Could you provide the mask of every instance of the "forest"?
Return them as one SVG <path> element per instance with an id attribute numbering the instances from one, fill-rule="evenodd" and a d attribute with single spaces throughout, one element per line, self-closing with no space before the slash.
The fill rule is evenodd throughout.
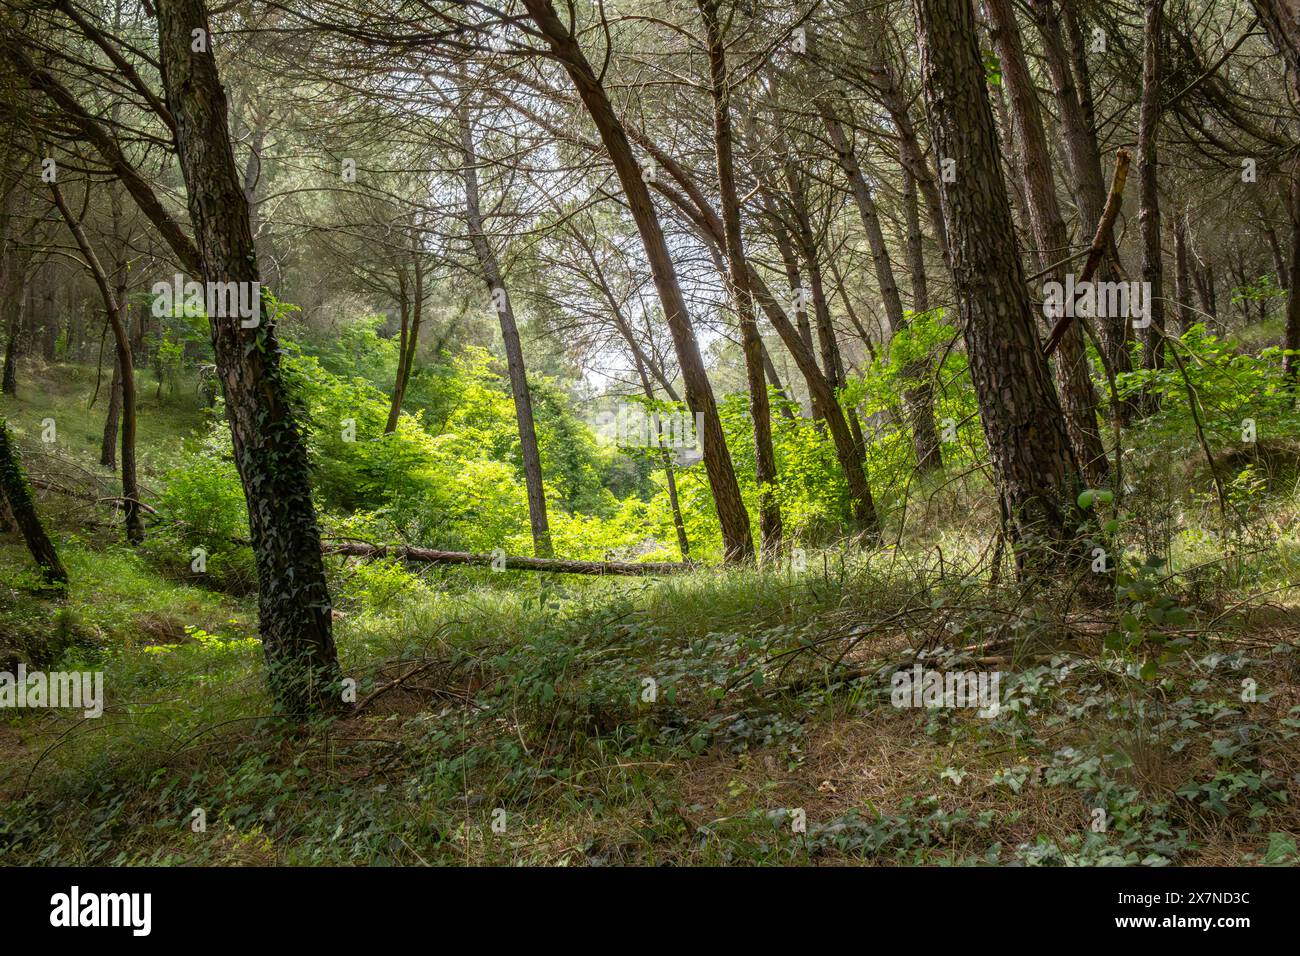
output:
<path id="1" fill-rule="evenodd" d="M 0 0 L 0 867 L 666 866 L 1283 867 L 1300 863 L 1300 296 L 1300 10 L 1283 0 Z"/>

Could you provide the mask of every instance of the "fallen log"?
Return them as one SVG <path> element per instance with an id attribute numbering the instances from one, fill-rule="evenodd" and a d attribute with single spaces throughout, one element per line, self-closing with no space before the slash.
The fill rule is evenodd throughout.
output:
<path id="1" fill-rule="evenodd" d="M 483 566 L 501 570 L 519 570 L 593 575 L 648 576 L 673 574 L 691 570 L 691 565 L 669 562 L 642 562 L 588 561 L 472 553 L 436 550 L 411 546 L 385 546 L 356 542 L 322 542 L 322 553 L 328 555 L 340 555 L 371 559 L 391 557 L 406 561 L 437 564 Z"/>

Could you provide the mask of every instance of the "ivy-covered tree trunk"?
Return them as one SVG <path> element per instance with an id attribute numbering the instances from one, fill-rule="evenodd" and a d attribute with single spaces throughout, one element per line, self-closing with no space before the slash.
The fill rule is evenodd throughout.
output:
<path id="1" fill-rule="evenodd" d="M 37 513 L 18 453 L 8 429 L 8 423 L 0 418 L 0 500 L 7 502 L 11 513 L 35 561 L 49 584 L 61 587 L 68 581 L 68 575 Z"/>
<path id="2" fill-rule="evenodd" d="M 1075 498 L 1082 480 L 1039 340 L 1012 225 L 1011 209 L 997 153 L 998 143 L 970 0 L 914 0 L 920 45 L 924 91 L 935 148 L 941 163 L 952 163 L 953 176 L 941 178 L 941 194 L 961 323 L 1003 517 L 1022 572 L 1045 572 L 1065 566 L 1074 530 Z"/>
<path id="3" fill-rule="evenodd" d="M 339 674 L 331 626 L 331 606 L 321 552 L 320 533 L 310 491 L 307 450 L 282 377 L 270 294 L 262 289 L 260 321 L 247 329 L 239 316 L 209 316 L 218 373 L 224 389 L 236 463 L 242 478 L 259 581 L 259 627 L 268 669 L 269 686 L 278 710 L 300 715 L 339 703 Z M 161 70 L 169 108 L 176 121 L 176 146 L 185 180 L 203 280 L 209 283 L 247 283 L 261 289 L 246 200 L 230 146 L 226 103 L 212 47 L 213 41 L 203 0 L 157 0 Z"/>

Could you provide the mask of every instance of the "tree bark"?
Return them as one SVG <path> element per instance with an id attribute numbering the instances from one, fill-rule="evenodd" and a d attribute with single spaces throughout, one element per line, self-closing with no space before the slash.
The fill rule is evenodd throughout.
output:
<path id="1" fill-rule="evenodd" d="M 942 471 L 943 463 L 941 448 L 935 422 L 930 363 L 911 365 L 903 371 L 907 378 L 918 383 L 904 392 L 903 401 L 912 431 L 914 451 L 918 469 L 923 473 L 930 471 Z M 912 313 L 917 314 L 929 312 L 928 288 L 919 215 L 916 179 L 905 168 L 903 197 L 907 236 L 907 253 L 911 282 Z"/>
<path id="2" fill-rule="evenodd" d="M 1056 264 L 1070 255 L 1069 240 L 1059 206 L 1043 122 L 1011 0 L 986 0 L 993 38 L 1001 60 L 1002 74 L 1009 94 L 1011 115 L 1020 149 L 1020 177 L 1025 185 L 1026 207 L 1038 251 L 1039 268 L 1047 271 L 1047 280 L 1060 281 L 1064 272 Z M 1101 441 L 1096 395 L 1091 378 L 1083 333 L 1078 322 L 1069 325 L 1061 339 L 1055 361 L 1056 379 L 1071 442 L 1086 479 L 1093 486 L 1101 486 L 1107 479 L 1110 467 Z"/>
<path id="3" fill-rule="evenodd" d="M 105 423 L 102 431 L 100 465 L 116 472 L 117 468 L 117 449 L 122 403 L 122 368 L 120 358 L 115 344 L 113 356 L 113 367 Z"/>
<path id="4" fill-rule="evenodd" d="M 29 549 L 47 582 L 60 588 L 68 582 L 68 574 L 37 513 L 18 453 L 4 419 L 0 417 L 0 502 L 7 502 L 11 513 L 20 530 Z"/>
<path id="5" fill-rule="evenodd" d="M 218 372 L 224 388 L 236 463 L 243 483 L 259 580 L 259 621 L 271 694 L 278 710 L 296 716 L 342 703 L 337 693 L 340 675 L 332 632 L 331 604 L 320 547 L 320 533 L 311 496 L 307 451 L 283 380 L 269 299 L 263 296 L 259 325 L 247 329 L 237 316 L 209 316 Z M 247 283 L 260 290 L 260 280 L 248 212 L 229 137 L 226 102 L 212 49 L 213 40 L 203 0 L 157 0 L 161 70 L 169 109 L 176 120 L 176 146 L 187 188 L 189 212 L 196 231 L 198 271 L 206 282 Z M 195 37 L 207 39 L 195 52 Z"/>
<path id="6" fill-rule="evenodd" d="M 926 100 L 937 156 L 955 161 L 953 182 L 941 182 L 941 196 L 966 347 L 1006 529 L 1016 549 L 1018 566 L 1022 574 L 1062 569 L 1061 550 L 1071 550 L 1076 495 L 1082 481 L 1047 365 L 1041 352 L 1018 251 L 1013 237 L 1010 206 L 998 158 L 997 139 L 970 0 L 914 0 Z"/>

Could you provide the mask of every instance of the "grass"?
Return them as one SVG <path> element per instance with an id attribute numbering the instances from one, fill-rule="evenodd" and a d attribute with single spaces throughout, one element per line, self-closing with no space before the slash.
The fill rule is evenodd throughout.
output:
<path id="1" fill-rule="evenodd" d="M 96 393 L 97 370 L 92 366 L 70 363 L 58 363 L 48 366 L 21 366 L 18 396 L 0 396 L 0 413 L 9 418 L 15 431 L 35 442 L 39 439 L 43 418 L 55 418 L 59 442 L 72 456 L 98 459 L 111 380 L 111 366 L 105 373 Z M 181 444 L 203 423 L 203 406 L 192 380 L 186 379 L 173 389 L 165 387 L 159 399 L 152 375 L 138 370 L 138 445 L 142 468 L 147 469 L 153 460 L 164 461 L 180 451 Z"/>
<path id="2" fill-rule="evenodd" d="M 1053 612 L 1051 602 L 1017 607 L 1008 593 L 975 609 L 929 569 L 857 561 L 840 577 L 742 571 L 632 584 L 488 586 L 343 620 L 337 631 L 345 669 L 358 683 L 359 712 L 303 730 L 275 726 L 260 684 L 259 648 L 241 625 L 222 631 L 222 618 L 241 614 L 172 586 L 178 617 L 202 617 L 214 630 L 172 645 L 123 641 L 65 651 L 63 666 L 104 667 L 109 691 L 105 717 L 81 723 L 52 712 L 27 714 L 4 724 L 9 812 L 0 834 L 0 858 L 9 862 L 638 864 L 889 863 L 1238 863 L 1288 859 L 1298 821 L 1287 793 L 1300 769 L 1294 741 L 1300 713 L 1293 637 L 1267 612 L 1235 613 L 1167 656 L 1155 681 L 1138 676 L 1139 658 L 1105 654 L 1097 620 Z M 1009 708 L 991 720 L 960 709 L 914 710 L 891 707 L 888 678 L 910 647 L 931 647 L 936 668 L 1000 667 Z M 149 617 L 138 597 L 148 572 L 125 562 L 74 590 L 109 583 L 104 599 Z M 1243 674 L 1262 689 L 1252 704 L 1239 699 Z M 826 663 L 841 656 L 859 676 L 846 680 Z M 1106 813 L 1107 832 L 1090 829 L 1098 808 Z M 206 830 L 194 832 L 195 811 L 202 810 Z M 1070 648 L 1042 657 L 1046 643 Z"/>
<path id="3" fill-rule="evenodd" d="M 83 529 L 85 510 L 43 497 L 73 581 L 63 598 L 38 595 L 26 555 L 14 535 L 0 535 L 0 654 L 57 669 L 105 671 L 106 710 L 97 721 L 60 711 L 6 711 L 0 722 L 0 862 L 12 864 L 518 864 L 531 865 L 1008 864 L 1295 864 L 1300 819 L 1292 797 L 1300 780 L 1300 665 L 1293 622 L 1300 599 L 1295 487 L 1284 481 L 1250 491 L 1248 521 L 1224 528 L 1205 504 L 1207 484 L 1194 467 L 1139 470 L 1118 537 L 1132 555 L 1113 595 L 1073 580 L 1029 590 L 990 585 L 988 537 L 967 484 L 935 492 L 897 551 L 811 551 L 804 567 L 702 571 L 663 579 L 591 579 L 470 569 L 409 572 L 396 564 L 329 561 L 340 658 L 359 705 L 342 717 L 289 727 L 270 717 L 252 597 L 216 590 L 148 550 L 127 550 L 112 527 Z M 964 708 L 894 707 L 893 674 L 919 660 L 929 669 L 1000 673 L 1003 708 L 991 718 Z M 181 401 L 180 415 L 159 427 L 178 444 L 202 418 Z M 1211 534 L 1191 537 L 1166 517 L 1172 502 Z M 84 380 L 53 401 L 83 403 Z M 1150 552 L 1168 553 L 1170 565 L 1142 563 Z M 94 456 L 95 440 L 69 454 Z"/>

